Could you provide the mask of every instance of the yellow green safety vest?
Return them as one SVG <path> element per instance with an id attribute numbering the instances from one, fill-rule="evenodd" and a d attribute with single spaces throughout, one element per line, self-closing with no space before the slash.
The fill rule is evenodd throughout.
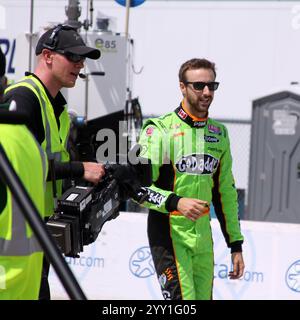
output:
<path id="1" fill-rule="evenodd" d="M 21 209 L 17 204 L 7 186 L 6 188 L 7 200 L 6 205 L 0 213 L 0 300 L 33 299 L 38 299 L 41 277 L 43 253 L 34 234 L 25 220 Z M 0 124 L 0 141 L 10 162 L 23 184 L 26 190 L 43 218 L 45 209 L 44 198 L 44 194 L 46 187 L 45 183 L 47 174 L 47 159 L 45 153 L 25 125 L 16 125 Z"/>
<path id="2" fill-rule="evenodd" d="M 60 124 L 60 129 L 58 129 L 53 107 L 42 84 L 38 79 L 31 75 L 25 77 L 15 84 L 7 88 L 5 92 L 7 92 L 17 87 L 24 86 L 32 90 L 38 99 L 40 104 L 43 123 L 45 135 L 45 139 L 42 143 L 42 147 L 46 152 L 48 160 L 52 160 L 63 162 L 69 161 L 69 155 L 67 151 L 67 143 L 70 126 L 70 122 L 66 107 L 64 109 L 59 118 Z M 46 186 L 45 203 L 46 216 L 52 215 L 54 211 L 53 186 L 52 181 L 48 181 Z M 62 180 L 56 180 L 56 188 L 58 198 L 62 193 Z"/>

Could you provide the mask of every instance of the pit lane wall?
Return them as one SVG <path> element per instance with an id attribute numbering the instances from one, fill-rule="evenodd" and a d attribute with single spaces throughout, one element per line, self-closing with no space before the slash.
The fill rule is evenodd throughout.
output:
<path id="1" fill-rule="evenodd" d="M 260 300 L 279 299 L 300 299 L 300 252 L 299 248 L 300 238 L 300 224 L 290 224 L 261 222 L 241 221 L 242 230 L 245 237 L 244 252 L 244 258 L 246 266 L 244 275 L 241 280 L 228 280 L 227 275 L 231 267 L 230 252 L 225 245 L 217 219 L 212 219 L 211 223 L 213 233 L 215 252 L 214 289 L 213 298 L 219 300 L 256 299 Z M 65 258 L 73 271 L 88 299 L 111 300 L 158 300 L 162 298 L 154 269 L 147 238 L 147 214 L 141 213 L 121 212 L 118 218 L 105 224 L 95 243 L 85 247 L 79 259 Z M 69 299 L 55 273 L 51 268 L 49 279 L 51 287 L 52 299 Z"/>

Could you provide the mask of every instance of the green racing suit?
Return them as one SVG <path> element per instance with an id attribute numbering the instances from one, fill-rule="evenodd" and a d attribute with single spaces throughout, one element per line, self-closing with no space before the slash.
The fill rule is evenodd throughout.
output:
<path id="1" fill-rule="evenodd" d="M 164 298 L 173 300 L 182 299 L 212 299 L 214 258 L 213 254 L 213 245 L 209 214 L 204 215 L 193 222 L 177 211 L 177 205 L 180 197 L 194 198 L 213 203 L 227 246 L 234 252 L 242 251 L 243 237 L 240 230 L 237 195 L 232 174 L 232 161 L 228 133 L 224 125 L 210 118 L 202 119 L 196 119 L 189 115 L 180 104 L 176 110 L 158 118 L 147 119 L 143 127 L 139 141 L 141 148 L 140 156 L 151 160 L 152 168 L 152 185 L 146 189 L 148 195 L 143 205 L 149 208 L 148 223 L 148 237 L 155 268 Z"/>

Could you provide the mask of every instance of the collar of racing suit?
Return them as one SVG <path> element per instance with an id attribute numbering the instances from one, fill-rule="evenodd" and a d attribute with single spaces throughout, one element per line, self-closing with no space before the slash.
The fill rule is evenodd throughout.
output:
<path id="1" fill-rule="evenodd" d="M 190 126 L 193 127 L 197 128 L 201 128 L 205 127 L 208 119 L 208 116 L 204 118 L 198 118 L 194 117 L 191 115 L 184 109 L 183 103 L 182 101 L 178 108 L 176 108 L 175 112 L 179 118 Z"/>

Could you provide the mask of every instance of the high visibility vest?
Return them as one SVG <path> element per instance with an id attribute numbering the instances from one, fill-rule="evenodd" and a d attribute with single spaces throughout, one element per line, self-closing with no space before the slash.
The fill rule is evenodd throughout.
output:
<path id="1" fill-rule="evenodd" d="M 51 103 L 43 86 L 38 79 L 31 75 L 25 77 L 19 82 L 7 88 L 5 92 L 7 92 L 17 87 L 24 86 L 32 90 L 38 99 L 40 104 L 43 123 L 45 135 L 45 139 L 42 143 L 42 147 L 46 152 L 48 160 L 55 160 L 61 162 L 65 162 L 69 161 L 69 155 L 67 151 L 67 142 L 69 134 L 70 124 L 69 116 L 65 107 L 59 118 L 60 128 L 58 128 L 52 104 Z M 54 211 L 53 186 L 52 181 L 48 181 L 46 186 L 45 203 L 46 216 L 52 215 Z M 58 198 L 62 193 L 62 180 L 56 180 L 56 188 Z"/>
<path id="2" fill-rule="evenodd" d="M 23 299 L 38 299 L 41 277 L 42 263 L 43 253 L 34 234 L 25 219 L 22 213 L 22 208 L 19 207 L 8 187 L 6 185 L 6 205 L 0 213 L 0 299 L 10 300 Z M 47 164 L 47 158 L 45 153 L 25 125 L 16 125 L 0 124 L 0 141 L 11 164 L 43 219 L 45 210 L 44 193 L 46 188 Z"/>

